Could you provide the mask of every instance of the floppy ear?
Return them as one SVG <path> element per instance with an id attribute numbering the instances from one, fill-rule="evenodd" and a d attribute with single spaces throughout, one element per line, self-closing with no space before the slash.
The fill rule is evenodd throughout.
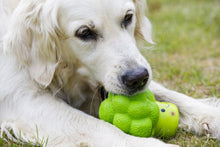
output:
<path id="1" fill-rule="evenodd" d="M 146 0 L 134 0 L 134 2 L 136 6 L 136 12 L 137 22 L 135 31 L 135 35 L 136 39 L 143 39 L 148 42 L 152 44 L 154 44 L 154 42 L 152 40 L 152 28 L 151 24 L 149 20 L 145 15 L 145 11 L 147 6 L 146 4 Z"/>
<path id="2" fill-rule="evenodd" d="M 13 14 L 12 19 L 11 25 L 7 34 L 4 40 L 4 50 L 10 54 L 14 55 L 23 66 L 27 67 L 29 72 L 32 79 L 45 88 L 51 83 L 55 71 L 58 63 L 58 57 L 59 44 L 57 32 L 57 23 L 51 21 L 57 21 L 51 19 L 56 18 L 48 15 L 53 15 L 53 12 L 47 13 L 42 11 L 50 11 L 48 10 L 43 10 L 43 3 L 36 1 L 35 3 L 26 1 L 26 3 L 20 4 Z"/>

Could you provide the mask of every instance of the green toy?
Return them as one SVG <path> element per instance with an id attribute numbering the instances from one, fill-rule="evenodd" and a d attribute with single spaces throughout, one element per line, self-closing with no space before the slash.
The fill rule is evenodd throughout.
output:
<path id="1" fill-rule="evenodd" d="M 175 105 L 170 103 L 160 102 L 155 101 L 153 94 L 148 90 L 133 96 L 129 96 L 109 94 L 107 99 L 102 102 L 99 109 L 99 118 L 114 125 L 126 133 L 136 136 L 143 137 L 157 136 L 164 137 L 170 137 L 174 136 L 178 126 L 179 117 L 178 110 Z"/>
<path id="2" fill-rule="evenodd" d="M 173 137 L 175 134 L 178 128 L 179 118 L 179 113 L 177 108 L 174 104 L 166 102 L 156 102 L 158 105 L 160 109 L 160 113 L 158 122 L 157 123 L 153 129 L 152 135 L 154 136 L 163 137 Z"/>

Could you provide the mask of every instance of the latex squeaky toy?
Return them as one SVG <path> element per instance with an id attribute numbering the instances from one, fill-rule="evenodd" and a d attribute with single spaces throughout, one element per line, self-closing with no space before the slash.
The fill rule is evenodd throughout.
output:
<path id="1" fill-rule="evenodd" d="M 155 100 L 154 96 L 151 91 L 147 90 L 142 93 L 137 94 L 133 96 L 129 96 L 129 97 L 122 95 L 109 94 L 107 99 L 102 102 L 99 108 L 99 118 L 114 125 L 126 133 L 132 135 L 142 137 L 158 136 L 161 137 L 170 137 L 174 136 L 177 130 L 179 121 L 179 115 L 177 107 L 173 104 L 164 102 L 159 102 Z"/>

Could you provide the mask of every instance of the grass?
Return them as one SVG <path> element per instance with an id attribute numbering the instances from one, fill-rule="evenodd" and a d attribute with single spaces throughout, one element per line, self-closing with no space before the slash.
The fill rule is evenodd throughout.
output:
<path id="1" fill-rule="evenodd" d="M 31 143 L 27 144 L 23 144 L 20 142 L 16 142 L 18 143 L 13 142 L 13 140 L 9 141 L 11 140 L 7 141 L 4 139 L 8 138 L 4 136 L 3 138 L 0 138 L 0 146 L 3 147 L 34 147 Z"/>
<path id="2" fill-rule="evenodd" d="M 153 35 L 154 40 L 157 44 L 154 50 L 142 50 L 143 53 L 151 64 L 153 70 L 154 78 L 155 79 L 171 89 L 184 93 L 190 96 L 198 98 L 203 97 L 211 97 L 213 96 L 220 97 L 220 6 L 220 0 L 197 0 L 193 1 L 187 0 L 148 0 L 149 10 L 148 16 L 153 24 Z M 215 147 L 220 146 L 220 141 L 213 139 L 208 136 L 197 136 L 179 129 L 175 137 L 164 141 L 170 143 L 178 144 L 184 147 Z M 19 143 L 8 142 L 8 143 L 0 139 L 0 146 L 7 147 L 27 147 L 32 145 L 23 145 Z"/>
<path id="3" fill-rule="evenodd" d="M 202 97 L 213 96 L 220 97 L 220 45 L 220 7 L 219 9 L 220 1 L 208 0 L 210 1 L 202 0 L 191 1 L 189 0 L 181 0 L 177 1 L 169 0 L 149 0 L 149 16 L 153 25 L 154 33 L 154 39 L 157 44 L 154 51 L 144 51 L 144 54 L 151 64 L 154 72 L 154 78 L 171 88 L 178 91 L 194 97 Z"/>
<path id="4" fill-rule="evenodd" d="M 21 138 L 21 131 L 20 133 L 19 136 L 20 134 L 19 138 L 16 139 L 16 141 L 13 141 L 13 139 L 11 140 L 8 139 L 5 133 L 3 133 L 3 136 L 4 137 L 0 138 L 0 147 L 35 147 L 36 145 L 33 145 L 31 141 L 28 141 L 28 143 L 24 143 L 21 139 L 20 136 Z M 37 146 L 40 147 L 47 146 L 48 140 L 48 138 L 42 138 L 42 141 L 39 137 L 38 131 L 38 127 L 36 125 L 36 142 Z M 10 133 L 13 135 L 12 132 Z M 0 133 L 1 135 L 1 131 Z M 11 136 L 13 137 L 15 136 Z"/>
<path id="5" fill-rule="evenodd" d="M 147 14 L 151 21 L 153 26 L 153 36 L 154 40 L 157 44 L 155 45 L 153 50 L 142 50 L 142 52 L 150 63 L 153 70 L 154 79 L 169 88 L 196 98 L 213 97 L 213 96 L 220 97 L 220 6 L 220 1 L 216 0 L 198 0 L 194 1 L 186 0 L 180 0 L 176 1 L 172 0 L 148 0 L 149 12 Z M 213 139 L 208 136 L 197 136 L 179 129 L 175 138 L 165 140 L 165 142 L 178 144 L 184 147 L 215 147 L 220 146 L 220 141 Z"/>

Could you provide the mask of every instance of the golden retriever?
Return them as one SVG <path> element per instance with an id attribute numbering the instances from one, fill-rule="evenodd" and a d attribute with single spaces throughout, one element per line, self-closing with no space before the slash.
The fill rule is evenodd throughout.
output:
<path id="1" fill-rule="evenodd" d="M 124 133 L 112 125 L 96 118 L 100 102 L 105 98 L 108 92 L 117 94 L 132 95 L 147 88 L 151 90 L 159 101 L 165 101 L 174 103 L 178 106 L 180 113 L 180 125 L 191 131 L 201 134 L 209 133 L 214 137 L 220 139 L 220 117 L 219 100 L 215 99 L 199 100 L 194 99 L 182 94 L 167 89 L 152 80 L 152 74 L 150 66 L 147 61 L 140 53 L 138 47 L 142 39 L 153 44 L 151 36 L 151 25 L 148 19 L 145 15 L 146 0 L 0 0 L 0 115 L 1 135 L 6 134 L 9 139 L 17 140 L 20 139 L 24 142 L 30 142 L 36 145 L 41 143 L 45 146 L 87 146 L 104 147 L 153 146 L 174 146 L 153 138 L 141 138 L 128 135 Z"/>

